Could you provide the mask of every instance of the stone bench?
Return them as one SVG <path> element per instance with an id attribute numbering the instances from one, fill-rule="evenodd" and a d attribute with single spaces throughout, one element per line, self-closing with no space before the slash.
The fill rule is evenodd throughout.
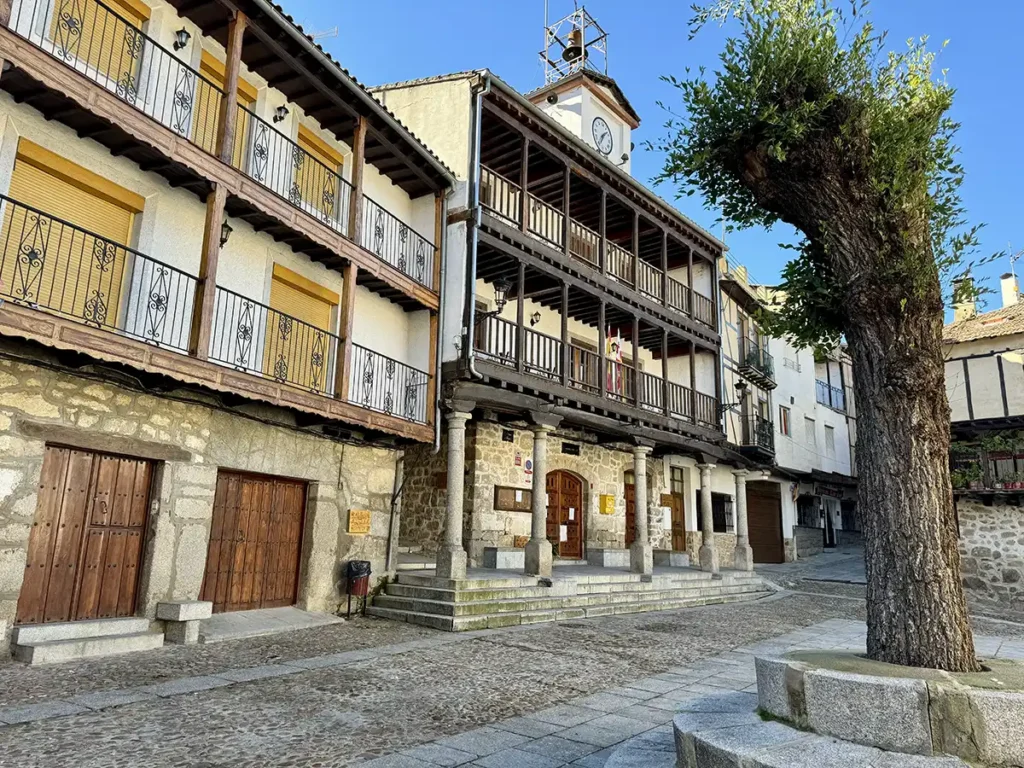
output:
<path id="1" fill-rule="evenodd" d="M 174 644 L 196 644 L 199 638 L 200 621 L 212 617 L 212 601 L 175 601 L 157 603 L 157 619 L 165 622 L 164 636 L 166 642 Z"/>
<path id="2" fill-rule="evenodd" d="M 525 570 L 525 549 L 510 547 L 485 547 L 482 564 L 484 568 L 506 570 Z"/>

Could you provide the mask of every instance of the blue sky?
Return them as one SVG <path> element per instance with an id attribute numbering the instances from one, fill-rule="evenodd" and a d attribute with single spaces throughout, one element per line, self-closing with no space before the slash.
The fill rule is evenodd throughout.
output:
<path id="1" fill-rule="evenodd" d="M 1010 241 L 1016 251 L 1024 248 L 1024 206 L 1021 192 L 1024 175 L 1024 49 L 1019 36 L 1024 28 L 1024 3 L 1016 0 L 874 0 L 870 14 L 877 27 L 889 30 L 891 45 L 901 45 L 908 37 L 927 34 L 937 46 L 947 38 L 951 43 L 939 60 L 958 92 L 952 116 L 963 124 L 960 136 L 967 176 L 963 191 L 971 220 L 986 223 L 981 250 L 986 254 L 1005 249 Z M 365 85 L 486 67 L 523 92 L 542 84 L 543 76 L 537 54 L 543 39 L 543 0 L 375 0 L 371 2 L 316 2 L 312 0 L 282 0 L 287 10 L 309 30 L 339 26 L 339 36 L 321 43 Z M 638 148 L 633 158 L 633 175 L 646 182 L 660 169 L 661 158 L 641 148 L 643 140 L 659 137 L 665 116 L 655 102 L 675 100 L 673 89 L 658 79 L 661 74 L 683 74 L 684 67 L 715 66 L 725 32 L 709 27 L 691 42 L 687 38 L 690 0 L 590 0 L 585 6 L 609 34 L 609 74 L 615 77 L 641 116 L 642 124 L 633 136 Z M 787 227 L 771 231 L 751 230 L 727 236 L 732 258 L 748 265 L 755 280 L 774 282 L 788 257 L 776 244 L 793 236 Z M 677 201 L 681 211 L 720 236 L 715 212 L 704 209 L 698 195 Z M 550 0 L 552 19 L 571 11 L 572 0 Z M 981 275 L 997 276 L 1008 269 L 1007 259 L 983 268 Z M 663 186 L 657 192 L 671 200 L 675 191 Z"/>

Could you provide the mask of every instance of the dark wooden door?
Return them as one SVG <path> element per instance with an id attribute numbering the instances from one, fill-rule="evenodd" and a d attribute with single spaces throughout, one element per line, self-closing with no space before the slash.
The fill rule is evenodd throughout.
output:
<path id="1" fill-rule="evenodd" d="M 306 493 L 306 483 L 273 477 L 220 471 L 218 475 L 211 533 L 201 599 L 213 602 L 215 612 L 236 611 L 294 605 L 296 600 Z"/>
<path id="2" fill-rule="evenodd" d="M 546 480 L 546 488 L 548 499 L 547 532 L 548 540 L 558 543 L 558 556 L 569 558 L 582 558 L 584 533 L 582 504 L 583 498 L 583 488 L 581 480 L 569 472 L 558 470 L 548 474 Z M 564 525 L 566 532 L 566 539 L 561 541 L 561 529 Z"/>
<path id="3" fill-rule="evenodd" d="M 18 604 L 16 624 L 25 624 L 134 616 L 153 468 L 152 463 L 144 460 L 47 445 L 40 479 L 37 507 L 29 544 L 25 577 Z"/>
<path id="4" fill-rule="evenodd" d="M 784 552 L 782 531 L 780 491 L 778 484 L 747 483 L 747 505 L 749 537 L 755 563 L 780 563 L 784 561 Z"/>
<path id="5" fill-rule="evenodd" d="M 661 499 L 661 506 L 671 508 L 671 545 L 673 551 L 686 552 L 686 535 L 685 522 L 684 499 L 682 494 L 662 494 Z"/>
<path id="6" fill-rule="evenodd" d="M 626 546 L 629 547 L 635 540 L 636 504 L 636 492 L 633 471 L 627 471 L 624 476 L 624 485 L 626 528 L 625 538 Z"/>

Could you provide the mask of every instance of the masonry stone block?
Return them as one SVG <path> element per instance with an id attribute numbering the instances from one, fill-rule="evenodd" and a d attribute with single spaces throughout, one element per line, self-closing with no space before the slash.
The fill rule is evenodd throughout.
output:
<path id="1" fill-rule="evenodd" d="M 514 570 L 522 570 L 525 566 L 525 552 L 523 548 L 507 547 L 488 547 L 484 549 L 483 568 Z"/>
<path id="2" fill-rule="evenodd" d="M 180 622 L 207 619 L 212 616 L 213 603 L 209 601 L 184 601 L 162 602 L 157 605 L 156 618 L 163 620 Z"/>

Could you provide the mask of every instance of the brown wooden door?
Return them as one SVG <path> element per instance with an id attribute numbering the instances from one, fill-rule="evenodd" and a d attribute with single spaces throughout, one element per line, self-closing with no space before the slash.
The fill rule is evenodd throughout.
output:
<path id="1" fill-rule="evenodd" d="M 784 553 L 781 516 L 781 502 L 779 485 L 769 483 L 747 483 L 747 507 L 749 536 L 755 563 L 783 563 Z"/>
<path id="2" fill-rule="evenodd" d="M 685 513 L 685 488 L 683 480 L 683 470 L 679 467 L 671 467 L 670 476 L 670 495 L 663 497 L 662 505 L 671 507 L 671 524 L 672 550 L 679 552 L 687 551 L 686 540 Z"/>
<path id="3" fill-rule="evenodd" d="M 25 578 L 19 598 L 16 624 L 25 624 L 134 616 L 152 476 L 152 463 L 142 460 L 47 445 L 40 480 L 37 507 L 29 544 Z"/>
<path id="4" fill-rule="evenodd" d="M 294 605 L 296 600 L 306 493 L 306 484 L 300 481 L 221 471 L 218 475 L 206 569 L 201 598 L 213 602 L 215 612 L 246 610 Z"/>
<path id="5" fill-rule="evenodd" d="M 583 490 L 582 481 L 574 475 L 566 471 L 558 470 L 548 474 L 546 480 L 546 488 L 548 499 L 547 532 L 548 540 L 558 543 L 558 556 L 569 558 L 582 558 L 584 533 L 582 504 L 583 498 Z M 561 541 L 561 525 L 566 527 L 566 541 Z"/>
<path id="6" fill-rule="evenodd" d="M 624 485 L 625 507 L 626 524 L 625 541 L 627 548 L 635 541 L 636 505 L 636 493 L 634 475 L 632 471 L 627 470 L 624 475 Z"/>

